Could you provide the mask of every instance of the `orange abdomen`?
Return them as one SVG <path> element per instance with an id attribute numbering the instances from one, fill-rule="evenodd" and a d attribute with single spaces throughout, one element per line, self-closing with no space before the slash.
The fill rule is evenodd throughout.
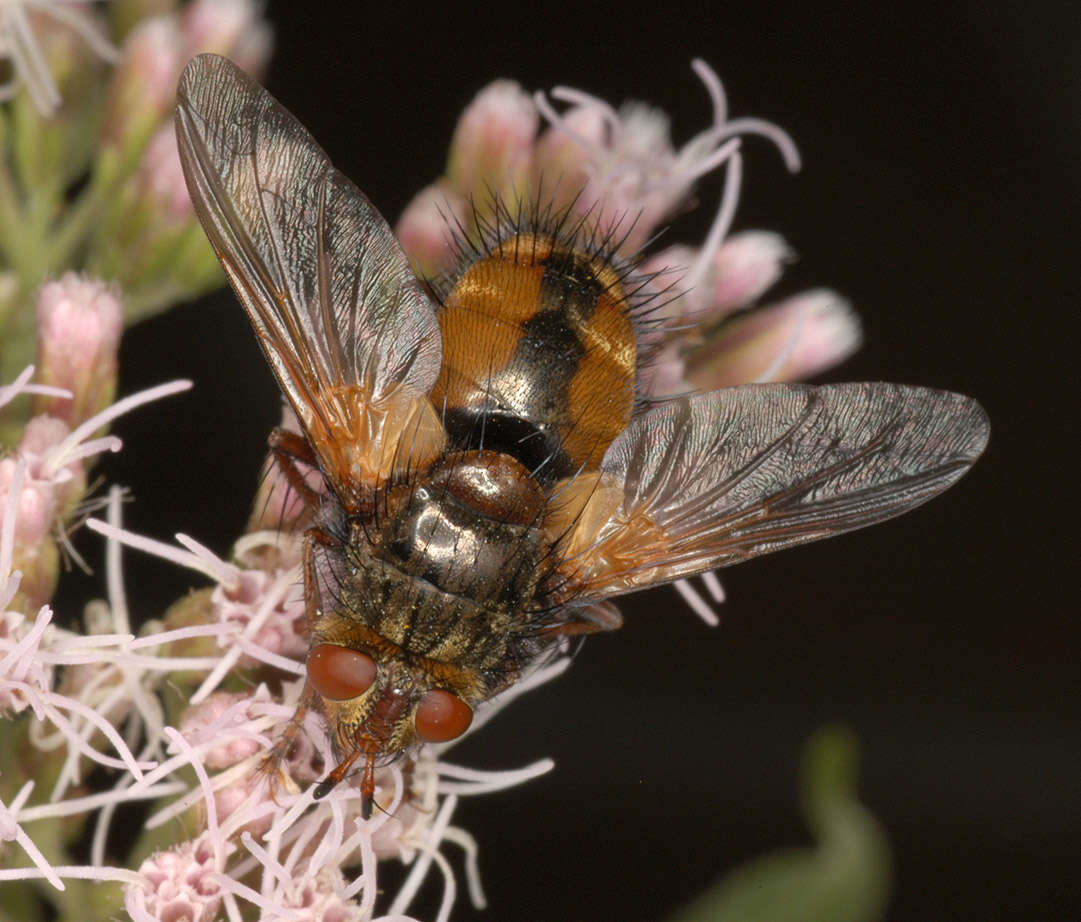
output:
<path id="1" fill-rule="evenodd" d="M 634 327 L 619 274 L 603 259 L 559 243 L 547 234 L 521 233 L 501 242 L 490 253 L 469 265 L 446 296 L 439 318 L 443 339 L 443 367 L 431 396 L 437 414 L 445 413 L 445 426 L 454 447 L 491 449 L 515 456 L 544 483 L 580 470 L 596 468 L 609 444 L 628 425 L 633 409 L 637 352 Z"/>

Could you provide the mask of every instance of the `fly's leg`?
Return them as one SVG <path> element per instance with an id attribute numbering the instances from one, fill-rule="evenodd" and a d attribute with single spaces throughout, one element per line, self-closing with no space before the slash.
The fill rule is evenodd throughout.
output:
<path id="1" fill-rule="evenodd" d="M 298 434 L 276 427 L 269 436 L 268 444 L 276 464 L 289 485 L 309 508 L 317 508 L 322 498 L 320 493 L 309 485 L 297 464 L 302 464 L 314 469 L 318 468 L 317 459 L 308 441 Z"/>
<path id="2" fill-rule="evenodd" d="M 316 526 L 305 531 L 303 546 L 303 578 L 305 594 L 305 610 L 306 628 L 309 638 L 320 613 L 320 595 L 317 574 L 315 552 L 316 546 L 331 547 L 340 547 L 340 541 Z M 302 697 L 292 718 L 263 762 L 260 770 L 272 777 L 275 773 L 279 782 L 285 785 L 287 774 L 280 766 L 287 761 L 303 728 L 303 722 L 309 710 L 317 705 L 317 692 L 306 682 Z"/>
<path id="3" fill-rule="evenodd" d="M 268 751 L 257 771 L 267 777 L 272 799 L 277 800 L 274 796 L 276 789 L 279 785 L 287 791 L 295 790 L 296 786 L 289 773 L 282 766 L 290 761 L 298 737 L 302 731 L 304 718 L 314 702 L 313 691 L 306 685 L 301 699 L 292 718 L 273 747 Z"/>
<path id="4" fill-rule="evenodd" d="M 615 605 L 610 602 L 603 601 L 562 611 L 566 620 L 538 631 L 539 636 L 556 637 L 582 636 L 589 634 L 616 630 L 622 626 L 623 619 Z"/>

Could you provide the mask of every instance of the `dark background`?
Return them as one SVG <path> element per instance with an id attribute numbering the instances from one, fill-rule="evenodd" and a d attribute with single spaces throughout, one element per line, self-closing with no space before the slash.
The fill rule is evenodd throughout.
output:
<path id="1" fill-rule="evenodd" d="M 477 835 L 491 919 L 609 918 L 659 920 L 734 864 L 767 850 L 809 841 L 796 802 L 797 754 L 815 727 L 840 718 L 864 741 L 863 797 L 886 826 L 897 857 L 892 919 L 1081 919 L 1077 882 L 1081 764 L 1077 611 L 1064 590 L 1076 580 L 1076 420 L 1081 20 L 1076 3 L 941 3 L 852 5 L 742 3 L 620 9 L 612 15 L 556 4 L 386 11 L 365 3 L 269 5 L 280 38 L 268 83 L 392 221 L 413 193 L 440 173 L 456 114 L 489 79 L 511 75 L 531 89 L 570 84 L 612 100 L 644 98 L 670 111 L 677 143 L 708 122 L 709 102 L 688 67 L 694 55 L 711 61 L 726 84 L 733 114 L 766 116 L 788 129 L 801 148 L 805 171 L 792 178 L 766 141 L 745 144 L 745 192 L 735 227 L 778 229 L 801 255 L 779 292 L 827 284 L 850 296 L 863 318 L 867 345 L 828 380 L 888 379 L 953 389 L 979 397 L 993 419 L 991 446 L 974 471 L 944 497 L 896 522 L 722 573 L 728 596 L 720 629 L 706 629 L 667 587 L 628 600 L 623 631 L 587 643 L 567 677 L 519 703 L 454 754 L 456 762 L 511 768 L 551 754 L 557 769 L 522 789 L 463 802 L 455 821 Z M 240 310 L 223 295 L 135 327 L 123 345 L 122 392 L 183 375 L 196 381 L 194 394 L 120 421 L 126 446 L 106 472 L 135 491 L 126 524 L 164 539 L 182 530 L 224 553 L 242 526 L 278 398 Z M 193 581 L 169 566 L 128 553 L 126 574 L 136 610 L 155 615 Z M 713 205 L 678 221 L 668 239 L 702 240 Z M 462 892 L 454 918 L 474 918 Z M 714 176 L 701 190 L 714 203 L 720 181 Z"/>

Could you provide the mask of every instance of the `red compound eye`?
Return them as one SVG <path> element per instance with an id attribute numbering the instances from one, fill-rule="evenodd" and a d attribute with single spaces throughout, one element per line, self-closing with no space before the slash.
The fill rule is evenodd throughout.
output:
<path id="1" fill-rule="evenodd" d="M 427 692 L 422 698 L 417 708 L 415 719 L 416 732 L 421 741 L 433 743 L 450 741 L 460 736 L 469 728 L 473 718 L 473 713 L 469 705 L 456 696 L 443 690 L 434 689 Z"/>
<path id="2" fill-rule="evenodd" d="M 359 696 L 371 686 L 376 676 L 376 665 L 371 657 L 361 652 L 342 646 L 327 644 L 319 644 L 310 651 L 307 660 L 308 680 L 322 696 L 335 700 L 345 700 Z"/>

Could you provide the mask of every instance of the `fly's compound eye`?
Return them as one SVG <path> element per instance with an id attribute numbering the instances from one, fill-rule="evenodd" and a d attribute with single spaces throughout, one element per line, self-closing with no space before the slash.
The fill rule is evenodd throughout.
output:
<path id="1" fill-rule="evenodd" d="M 310 651 L 307 660 L 308 680 L 323 697 L 334 700 L 344 700 L 354 698 L 365 692 L 375 680 L 377 666 L 370 656 L 347 647 L 328 644 L 318 644 Z"/>
<path id="2" fill-rule="evenodd" d="M 473 713 L 469 705 L 457 696 L 443 690 L 433 689 L 425 693 L 418 705 L 415 718 L 416 735 L 424 742 L 434 743 L 450 741 L 464 734 L 472 722 Z"/>

